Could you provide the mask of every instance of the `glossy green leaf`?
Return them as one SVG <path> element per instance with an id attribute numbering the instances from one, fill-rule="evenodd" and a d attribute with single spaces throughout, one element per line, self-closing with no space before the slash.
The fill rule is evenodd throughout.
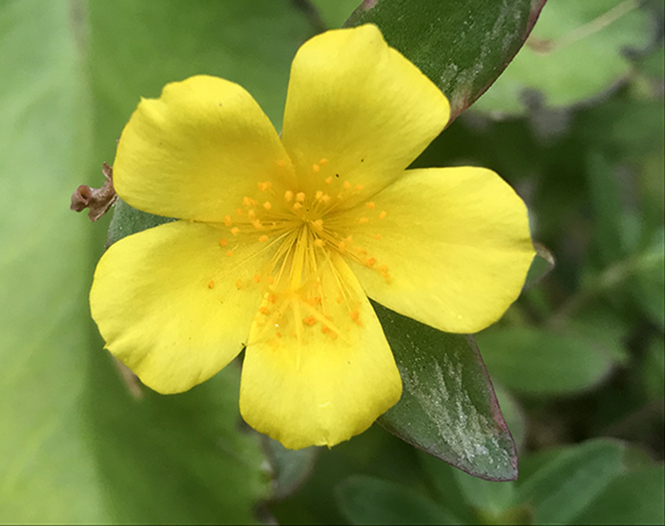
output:
<path id="1" fill-rule="evenodd" d="M 623 52 L 627 49 L 642 49 L 655 37 L 649 13 L 642 7 L 640 0 L 597 0 L 581 2 L 577 0 L 556 0 L 546 5 L 528 41 L 501 77 L 474 106 L 474 111 L 488 112 L 497 115 L 510 115 L 523 114 L 531 107 L 558 107 L 569 106 L 598 95 L 607 90 L 630 73 L 632 65 Z"/>
<path id="2" fill-rule="evenodd" d="M 587 389 L 601 381 L 611 369 L 613 361 L 600 345 L 594 345 L 593 341 L 581 336 L 523 327 L 493 328 L 475 335 L 490 374 L 495 377 L 507 388 L 515 391 L 536 395 L 547 395 L 571 393 Z"/>
<path id="3" fill-rule="evenodd" d="M 420 68 L 443 92 L 451 101 L 451 121 L 471 104 L 491 85 L 522 46 L 536 20 L 545 0 L 516 0 L 509 2 L 498 2 L 494 0 L 366 0 L 346 22 L 345 26 L 355 26 L 371 22 L 379 26 L 389 44 L 397 49 Z"/>
<path id="4" fill-rule="evenodd" d="M 623 525 L 642 525 L 661 524 L 665 523 L 665 467 L 662 463 L 655 466 L 624 474 L 614 479 L 594 501 L 580 514 L 574 518 L 574 524 Z"/>
<path id="5" fill-rule="evenodd" d="M 517 500 L 531 506 L 535 524 L 570 524 L 573 518 L 595 500 L 620 473 L 625 450 L 624 446 L 619 442 L 603 439 L 589 441 L 576 447 L 566 449 L 553 456 L 529 477 L 518 481 Z"/>
<path id="6" fill-rule="evenodd" d="M 492 480 L 511 480 L 517 476 L 517 462 L 514 443 L 501 414 L 493 389 L 479 353 L 471 337 L 444 333 L 373 303 L 402 375 L 403 389 L 402 399 L 378 420 L 382 426 L 406 441 L 473 475 Z"/>
<path id="7" fill-rule="evenodd" d="M 342 512 L 351 524 L 358 525 L 371 524 L 393 524 L 397 525 L 424 524 L 459 524 L 459 520 L 426 496 L 404 485 L 368 476 L 355 476 L 349 478 L 336 488 L 336 497 Z"/>

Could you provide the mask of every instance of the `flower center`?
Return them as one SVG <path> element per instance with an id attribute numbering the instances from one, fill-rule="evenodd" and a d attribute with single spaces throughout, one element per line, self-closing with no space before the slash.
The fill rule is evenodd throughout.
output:
<path id="1" fill-rule="evenodd" d="M 321 333 L 335 340 L 340 333 L 340 311 L 344 321 L 361 327 L 358 296 L 350 290 L 336 262 L 339 256 L 359 263 L 380 273 L 386 281 L 390 282 L 389 270 L 354 242 L 353 235 L 359 229 L 371 228 L 371 223 L 386 218 L 386 212 L 377 210 L 373 202 L 365 203 L 365 214 L 356 219 L 357 214 L 350 216 L 340 204 L 363 190 L 362 185 L 340 180 L 335 174 L 322 179 L 320 188 L 307 193 L 299 189 L 278 189 L 270 182 L 260 182 L 254 197 L 245 196 L 237 209 L 224 217 L 224 228 L 228 234 L 219 241 L 226 257 L 234 257 L 238 245 L 251 240 L 262 245 L 259 250 L 272 252 L 268 263 L 257 269 L 252 280 L 237 279 L 235 285 L 238 290 L 248 290 L 260 286 L 264 298 L 259 312 L 264 318 L 265 326 L 274 329 L 273 339 L 288 334 L 301 341 L 303 332 L 306 328 L 318 325 Z M 323 159 L 312 168 L 316 174 L 327 161 Z M 330 303 L 337 314 L 332 316 Z M 207 285 L 214 289 L 214 280 Z"/>

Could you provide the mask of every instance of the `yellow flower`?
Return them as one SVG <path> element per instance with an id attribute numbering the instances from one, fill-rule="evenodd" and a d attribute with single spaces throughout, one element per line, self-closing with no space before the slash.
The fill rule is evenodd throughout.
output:
<path id="1" fill-rule="evenodd" d="M 240 413 L 251 426 L 292 448 L 336 444 L 365 430 L 401 397 L 401 382 L 394 358 L 367 296 L 391 309 L 447 332 L 475 332 L 496 321 L 518 296 L 533 255 L 525 206 L 511 188 L 491 170 L 472 167 L 406 170 L 408 166 L 441 131 L 449 118 L 449 101 L 413 64 L 387 45 L 377 27 L 368 25 L 357 28 L 331 31 L 312 38 L 299 49 L 292 66 L 281 139 L 253 98 L 240 86 L 222 79 L 200 75 L 165 87 L 159 100 L 142 100 L 121 135 L 114 166 L 115 189 L 126 202 L 143 211 L 180 219 L 124 238 L 110 247 L 97 265 L 90 297 L 92 314 L 110 352 L 130 367 L 146 385 L 164 394 L 184 391 L 216 374 L 246 347 L 240 390 Z"/>

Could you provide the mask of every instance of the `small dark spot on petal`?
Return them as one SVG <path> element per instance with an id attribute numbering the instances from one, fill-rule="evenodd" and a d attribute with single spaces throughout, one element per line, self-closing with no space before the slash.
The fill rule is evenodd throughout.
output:
<path id="1" fill-rule="evenodd" d="M 339 178 L 339 174 L 335 174 L 336 177 Z"/>

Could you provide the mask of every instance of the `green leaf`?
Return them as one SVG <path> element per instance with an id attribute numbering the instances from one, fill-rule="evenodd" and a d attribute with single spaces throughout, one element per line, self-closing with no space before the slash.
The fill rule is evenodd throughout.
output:
<path id="1" fill-rule="evenodd" d="M 632 65 L 623 53 L 626 48 L 643 49 L 653 38 L 649 13 L 640 6 L 640 0 L 596 0 L 592 2 L 581 2 L 577 0 L 557 0 L 546 5 L 539 20 L 526 44 L 501 77 L 474 106 L 474 110 L 504 115 L 524 114 L 530 106 L 565 107 L 575 104 L 595 96 L 607 90 L 631 72 Z"/>
<path id="2" fill-rule="evenodd" d="M 420 68 L 443 92 L 451 101 L 451 121 L 478 98 L 495 80 L 522 46 L 546 0 L 516 0 L 509 2 L 498 2 L 494 0 L 451 0 L 444 2 L 437 0 L 375 0 L 364 2 L 347 21 L 345 26 L 356 26 L 366 23 L 373 23 L 379 26 L 389 44 L 397 49 Z"/>
<path id="3" fill-rule="evenodd" d="M 362 1 L 360 0 L 312 0 L 311 3 L 317 8 L 320 18 L 327 29 L 340 28 Z"/>
<path id="4" fill-rule="evenodd" d="M 596 347 L 592 340 L 573 334 L 563 334 L 551 331 L 524 327 L 492 328 L 475 335 L 490 374 L 495 377 L 507 388 L 513 390 L 534 395 L 548 395 L 572 393 L 590 388 L 604 379 L 611 369 L 613 362 L 600 346 Z"/>
<path id="5" fill-rule="evenodd" d="M 661 524 L 665 523 L 665 479 L 665 466 L 662 464 L 622 475 L 612 481 L 596 499 L 580 514 L 574 518 L 575 524 L 611 524 L 622 525 Z"/>
<path id="6" fill-rule="evenodd" d="M 519 479 L 517 489 L 519 502 L 523 502 L 532 507 L 535 524 L 570 524 L 572 519 L 589 505 L 620 473 L 625 450 L 624 446 L 619 442 L 603 439 L 589 441 L 581 445 L 563 450 L 554 455 L 530 476 L 525 480 Z"/>
<path id="7" fill-rule="evenodd" d="M 444 333 L 373 303 L 402 375 L 403 389 L 402 399 L 378 420 L 383 427 L 408 442 L 473 475 L 492 480 L 511 480 L 517 477 L 517 462 L 514 444 L 501 413 L 480 355 L 471 337 Z"/>
<path id="8" fill-rule="evenodd" d="M 353 476 L 341 483 L 336 489 L 336 497 L 342 512 L 351 524 L 361 525 L 366 524 L 459 524 L 459 520 L 451 514 L 443 509 L 435 502 L 418 492 L 404 485 L 366 476 Z"/>
<path id="9" fill-rule="evenodd" d="M 103 249 L 103 231 L 68 209 L 69 196 L 89 173 L 99 182 L 101 161 L 112 159 L 118 134 L 142 96 L 157 96 L 163 84 L 197 73 L 219 74 L 246 84 L 279 125 L 291 56 L 312 31 L 306 19 L 288 3 L 252 1 L 228 3 L 128 0 L 114 2 L 3 0 L 0 4 L 0 192 L 2 250 L 0 272 L 4 292 L 0 296 L 0 362 L 4 365 L 0 386 L 0 523 L 253 522 L 255 505 L 267 495 L 269 480 L 257 437 L 240 429 L 237 404 L 238 372 L 232 366 L 206 384 L 181 395 L 163 397 L 145 390 L 140 401 L 128 394 L 90 319 L 87 298 L 94 263 Z M 130 222 L 116 230 L 116 238 L 140 227 Z M 118 203 L 119 216 L 130 210 Z"/>

